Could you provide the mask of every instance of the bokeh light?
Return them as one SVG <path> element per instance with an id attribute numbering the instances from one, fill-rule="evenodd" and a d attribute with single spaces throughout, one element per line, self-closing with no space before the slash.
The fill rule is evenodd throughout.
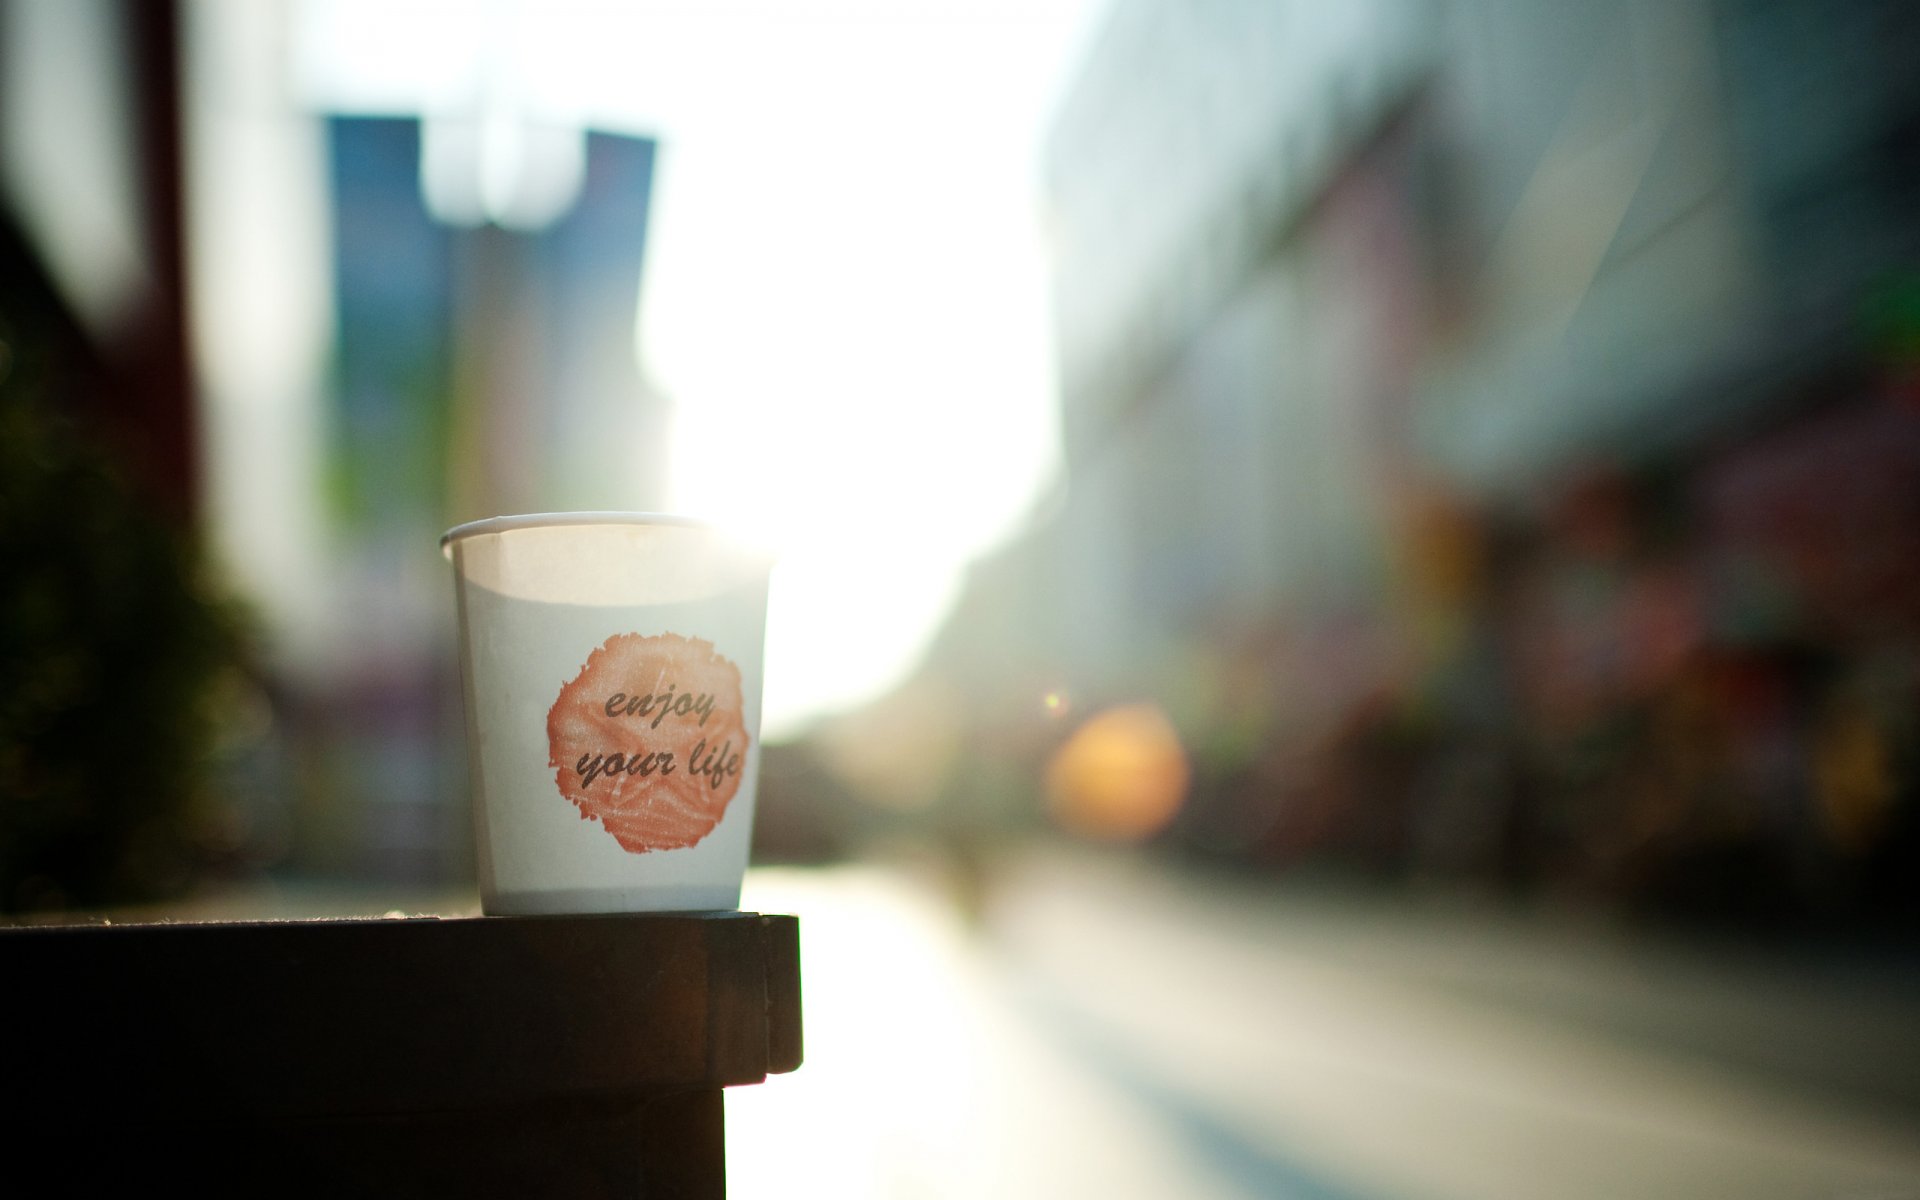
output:
<path id="1" fill-rule="evenodd" d="M 1163 713 L 1153 705 L 1139 704 L 1114 708 L 1095 714 L 1078 727 L 1053 756 L 1045 770 L 1050 812 L 1062 827 L 1074 833 L 1101 840 L 1140 841 L 1162 830 L 1177 815 L 1191 779 L 1188 761 L 1177 734 Z"/>

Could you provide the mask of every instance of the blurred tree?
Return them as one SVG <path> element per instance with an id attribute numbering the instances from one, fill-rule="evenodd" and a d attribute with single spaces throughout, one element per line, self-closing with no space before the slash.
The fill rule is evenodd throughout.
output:
<path id="1" fill-rule="evenodd" d="M 29 911 L 141 901 L 180 891 L 191 880 L 215 826 L 208 785 L 218 686 L 240 659 L 239 622 L 205 587 L 190 538 L 164 505 L 129 483 L 112 452 L 84 427 L 81 415 L 113 406 L 114 374 L 103 367 L 13 229 L 0 227 L 0 516 L 0 911 Z"/>

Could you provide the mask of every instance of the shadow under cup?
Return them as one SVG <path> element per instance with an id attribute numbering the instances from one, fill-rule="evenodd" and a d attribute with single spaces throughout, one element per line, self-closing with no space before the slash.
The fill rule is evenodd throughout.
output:
<path id="1" fill-rule="evenodd" d="M 494 518 L 456 527 L 441 542 L 455 569 L 478 869 L 483 911 L 492 914 L 732 909 L 737 906 L 750 843 L 760 752 L 761 677 L 770 560 L 702 522 L 651 514 L 578 513 Z"/>

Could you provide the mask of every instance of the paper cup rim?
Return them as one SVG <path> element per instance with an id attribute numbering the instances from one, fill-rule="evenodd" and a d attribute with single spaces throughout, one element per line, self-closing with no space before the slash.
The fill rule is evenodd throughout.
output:
<path id="1" fill-rule="evenodd" d="M 724 532 L 723 527 L 711 521 L 687 515 L 647 512 L 599 511 L 500 515 L 455 525 L 441 536 L 439 545 L 443 555 L 451 557 L 452 543 L 470 537 L 526 529 L 550 527 L 610 525 L 671 526 Z"/>

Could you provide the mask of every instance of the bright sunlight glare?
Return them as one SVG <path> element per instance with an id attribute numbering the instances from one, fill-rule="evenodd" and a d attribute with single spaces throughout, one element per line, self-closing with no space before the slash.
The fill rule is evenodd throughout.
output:
<path id="1" fill-rule="evenodd" d="M 661 140 L 638 334 L 640 361 L 674 408 L 670 490 L 675 508 L 720 519 L 780 552 L 769 619 L 764 726 L 770 740 L 793 735 L 815 717 L 877 695 L 908 671 L 950 605 L 967 563 L 1013 531 L 1057 466 L 1057 422 L 1035 169 L 1046 118 L 1090 29 L 1099 0 L 917 0 L 631 5 L 500 0 L 475 8 L 316 0 L 303 12 L 308 84 L 328 107 L 445 107 L 476 88 L 532 114 L 654 136 Z"/>

